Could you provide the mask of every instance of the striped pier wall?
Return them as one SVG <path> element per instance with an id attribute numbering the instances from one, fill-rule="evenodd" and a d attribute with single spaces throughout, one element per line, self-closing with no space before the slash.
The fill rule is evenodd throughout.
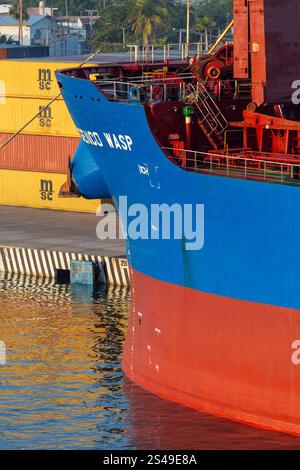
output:
<path id="1" fill-rule="evenodd" d="M 104 263 L 107 281 L 108 285 L 130 287 L 130 281 L 128 261 L 124 258 L 111 257 L 59 251 L 41 250 L 26 248 L 1 246 L 0 249 L 0 271 L 13 274 L 27 274 L 33 276 L 38 276 L 46 278 L 55 278 L 56 273 L 56 269 L 70 270 L 70 259 L 93 261 L 98 264 Z"/>

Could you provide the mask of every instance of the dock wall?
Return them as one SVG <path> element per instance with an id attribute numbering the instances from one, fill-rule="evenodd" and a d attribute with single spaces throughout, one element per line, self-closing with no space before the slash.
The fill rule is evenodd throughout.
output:
<path id="1" fill-rule="evenodd" d="M 93 261 L 97 264 L 103 263 L 105 268 L 106 277 L 108 285 L 130 287 L 129 267 L 126 258 L 120 257 L 99 256 L 80 253 L 76 253 L 60 251 L 42 250 L 27 248 L 0 246 L 0 271 L 13 274 L 25 274 L 33 276 L 37 276 L 47 278 L 55 278 L 57 269 L 70 270 L 70 260 L 86 260 Z"/>

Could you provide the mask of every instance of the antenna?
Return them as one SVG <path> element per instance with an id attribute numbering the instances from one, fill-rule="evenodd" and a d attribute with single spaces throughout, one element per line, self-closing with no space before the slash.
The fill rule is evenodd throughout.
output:
<path id="1" fill-rule="evenodd" d="M 190 0 L 187 0 L 186 23 L 186 43 L 185 58 L 187 59 L 189 58 L 189 54 L 190 36 Z"/>

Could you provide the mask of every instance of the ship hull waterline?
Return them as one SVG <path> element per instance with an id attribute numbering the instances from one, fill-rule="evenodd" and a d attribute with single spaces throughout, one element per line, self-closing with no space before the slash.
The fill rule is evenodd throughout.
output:
<path id="1" fill-rule="evenodd" d="M 227 298 L 190 289 L 154 279 L 131 268 L 132 303 L 130 318 L 122 360 L 122 366 L 125 373 L 130 379 L 142 387 L 166 399 L 198 410 L 260 428 L 296 435 L 300 435 L 300 406 L 297 392 L 291 393 L 293 383 L 299 382 L 297 377 L 286 364 L 290 364 L 292 352 L 286 348 L 299 333 L 300 313 L 290 309 Z M 281 373 L 285 367 L 286 373 Z"/>

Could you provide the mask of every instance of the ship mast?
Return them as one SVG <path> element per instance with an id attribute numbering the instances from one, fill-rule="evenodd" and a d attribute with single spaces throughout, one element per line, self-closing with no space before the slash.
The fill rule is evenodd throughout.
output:
<path id="1" fill-rule="evenodd" d="M 185 58 L 187 59 L 189 58 L 190 32 L 190 0 L 187 0 L 187 4 L 186 21 L 186 43 L 185 54 Z"/>

